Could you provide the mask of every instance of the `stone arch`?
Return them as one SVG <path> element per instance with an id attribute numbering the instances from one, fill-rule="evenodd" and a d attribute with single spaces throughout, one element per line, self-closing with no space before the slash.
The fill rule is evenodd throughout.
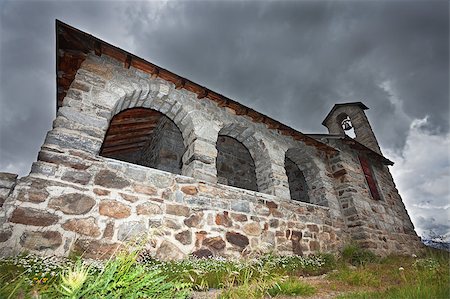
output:
<path id="1" fill-rule="evenodd" d="M 304 177 L 309 203 L 325 206 L 329 206 L 329 200 L 331 195 L 334 194 L 332 182 L 330 178 L 326 173 L 326 168 L 324 162 L 317 157 L 311 148 L 305 147 L 294 147 L 287 150 L 284 157 L 290 160 L 299 168 Z"/>
<path id="2" fill-rule="evenodd" d="M 252 128 L 243 126 L 235 123 L 231 123 L 222 127 L 218 133 L 218 136 L 227 136 L 236 140 L 244 146 L 248 151 L 254 163 L 257 188 L 259 192 L 270 194 L 274 194 L 273 181 L 274 177 L 272 169 L 272 160 L 266 145 L 262 138 L 258 138 L 257 134 Z"/>
<path id="3" fill-rule="evenodd" d="M 118 113 L 112 119 L 101 148 L 100 155 L 110 158 L 157 169 L 166 171 L 177 174 L 181 174 L 182 166 L 182 157 L 186 151 L 182 135 L 180 130 L 173 121 L 163 114 L 153 109 L 147 108 L 129 108 Z"/>
<path id="4" fill-rule="evenodd" d="M 110 81 L 106 89 L 108 93 L 112 95 L 111 99 L 114 103 L 105 114 L 109 125 L 103 131 L 103 142 L 105 142 L 108 129 L 114 117 L 125 111 L 130 111 L 134 109 L 145 109 L 159 113 L 164 116 L 164 122 L 168 125 L 173 124 L 172 129 L 175 127 L 181 132 L 181 139 L 184 145 L 183 158 L 180 160 L 177 153 L 177 161 L 179 158 L 180 170 L 174 173 L 197 177 L 183 162 L 189 164 L 193 161 L 185 157 L 193 154 L 187 149 L 191 149 L 194 141 L 190 136 L 195 136 L 198 126 L 194 123 L 195 119 L 192 117 L 192 113 L 187 106 L 178 101 L 178 97 L 171 94 L 178 92 L 171 86 L 160 79 L 148 79 L 146 80 L 120 74 L 115 74 L 114 79 Z M 164 168 L 161 170 L 169 170 Z M 99 148 L 99 154 L 101 149 Z"/>

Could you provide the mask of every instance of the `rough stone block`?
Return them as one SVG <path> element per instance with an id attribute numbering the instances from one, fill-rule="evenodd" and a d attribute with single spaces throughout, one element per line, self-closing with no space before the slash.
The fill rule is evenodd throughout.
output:
<path id="1" fill-rule="evenodd" d="M 147 229 L 145 223 L 138 221 L 133 221 L 129 222 L 126 222 L 119 225 L 118 236 L 117 235 L 118 240 L 123 241 L 133 241 L 131 240 L 137 241 L 138 238 L 146 237 L 147 233 Z"/>
<path id="2" fill-rule="evenodd" d="M 21 207 L 17 207 L 13 212 L 10 221 L 14 223 L 18 223 L 27 225 L 40 226 L 48 226 L 54 224 L 58 222 L 59 218 L 58 216 L 38 209 L 32 208 Z"/>
<path id="3" fill-rule="evenodd" d="M 83 185 L 87 185 L 89 182 L 91 178 L 91 174 L 85 171 L 74 171 L 70 170 L 65 172 L 64 173 L 61 178 L 62 180 Z"/>
<path id="4" fill-rule="evenodd" d="M 79 234 L 87 236 L 96 237 L 100 236 L 101 233 L 99 227 L 95 218 L 91 217 L 87 218 L 79 219 L 71 219 L 62 224 L 62 228 L 66 230 L 75 232 Z"/>
<path id="5" fill-rule="evenodd" d="M 104 200 L 100 202 L 99 207 L 99 211 L 100 215 L 103 215 L 111 217 L 116 219 L 120 219 L 129 217 L 131 215 L 131 211 L 129 207 L 117 201 L 113 200 Z"/>
<path id="6" fill-rule="evenodd" d="M 166 204 L 166 213 L 169 214 L 180 216 L 188 217 L 190 214 L 190 208 L 185 206 L 179 205 Z"/>
<path id="7" fill-rule="evenodd" d="M 156 258 L 162 261 L 179 260 L 183 259 L 184 258 L 184 254 L 177 246 L 170 242 L 166 240 L 164 240 L 159 247 L 156 252 Z"/>
<path id="8" fill-rule="evenodd" d="M 122 189 L 129 186 L 130 182 L 127 180 L 119 176 L 115 173 L 109 170 L 100 170 L 96 175 L 94 180 L 94 184 L 104 187 L 109 188 Z"/>
<path id="9" fill-rule="evenodd" d="M 39 251 L 49 249 L 55 249 L 59 247 L 62 243 L 62 237 L 60 233 L 55 231 L 47 231 L 43 232 L 35 231 L 30 232 L 24 232 L 20 238 L 20 243 L 23 247 L 31 250 L 35 250 Z"/>
<path id="10" fill-rule="evenodd" d="M 243 226 L 243 230 L 246 235 L 253 236 L 259 236 L 261 233 L 262 232 L 260 224 L 255 222 L 250 222 L 252 223 L 247 223 Z"/>
<path id="11" fill-rule="evenodd" d="M 190 216 L 184 220 L 184 224 L 188 226 L 189 227 L 200 227 L 201 224 L 203 219 L 203 213 L 199 212 L 201 213 L 197 213 Z"/>
<path id="12" fill-rule="evenodd" d="M 134 184 L 133 187 L 134 191 L 140 193 L 148 195 L 157 195 L 158 190 L 155 187 L 146 185 L 138 184 Z"/>
<path id="13" fill-rule="evenodd" d="M 13 188 L 16 182 L 18 176 L 17 174 L 2 172 L 0 172 L 0 188 L 5 188 L 9 189 Z"/>
<path id="14" fill-rule="evenodd" d="M 227 232 L 226 234 L 226 238 L 229 243 L 237 246 L 241 248 L 242 249 L 249 245 L 249 241 L 248 237 L 237 232 Z"/>
<path id="15" fill-rule="evenodd" d="M 84 258 L 101 259 L 107 259 L 114 255 L 118 254 L 122 248 L 122 245 L 118 243 L 110 243 L 103 241 L 99 240 L 83 239 L 76 239 L 74 246 L 74 252 L 82 254 Z"/>
<path id="16" fill-rule="evenodd" d="M 150 203 L 144 203 L 136 206 L 136 211 L 138 215 L 158 215 L 162 214 L 162 210 L 160 206 L 158 204 Z"/>
<path id="17" fill-rule="evenodd" d="M 57 210 L 59 210 L 66 214 L 73 215 L 77 215 L 84 214 L 88 212 L 92 209 L 96 202 L 92 197 L 83 194 L 75 193 L 68 193 L 70 194 L 65 194 L 55 198 L 52 198 L 49 203 L 47 207 Z"/>
<path id="18" fill-rule="evenodd" d="M 192 234 L 190 230 L 186 230 L 181 232 L 175 235 L 175 239 L 180 242 L 180 243 L 184 245 L 188 245 L 192 243 Z"/>

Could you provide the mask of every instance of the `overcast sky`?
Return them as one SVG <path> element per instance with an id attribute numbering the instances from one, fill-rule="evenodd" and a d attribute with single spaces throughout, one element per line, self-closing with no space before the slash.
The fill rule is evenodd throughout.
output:
<path id="1" fill-rule="evenodd" d="M 257 110 L 306 133 L 327 133 L 321 122 L 335 103 L 362 101 L 370 108 L 367 113 L 384 154 L 396 163 L 391 169 L 408 211 L 419 234 L 432 230 L 441 235 L 450 233 L 449 92 L 449 1 L 288 1 L 284 2 L 254 1 L 238 2 L 198 1 L 168 2 L 74 1 L 0 1 L 0 170 L 27 175 L 55 115 L 55 18 L 60 20 Z"/>

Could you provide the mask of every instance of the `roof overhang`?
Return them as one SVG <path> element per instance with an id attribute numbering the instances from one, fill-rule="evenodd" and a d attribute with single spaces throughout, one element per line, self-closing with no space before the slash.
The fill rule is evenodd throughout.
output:
<path id="1" fill-rule="evenodd" d="M 290 136 L 295 140 L 304 142 L 307 145 L 313 146 L 322 151 L 333 153 L 337 153 L 337 150 L 306 135 L 265 115 L 196 83 L 173 73 L 126 51 L 112 45 L 89 34 L 79 30 L 56 19 L 56 50 L 57 56 L 56 60 L 57 102 L 57 109 L 62 106 L 62 102 L 72 82 L 79 67 L 89 53 L 92 53 L 98 56 L 105 55 L 109 56 L 122 63 L 124 68 L 128 68 L 132 67 L 156 77 L 160 78 L 173 83 L 177 89 L 183 88 L 196 94 L 198 100 L 209 100 L 215 102 L 221 107 L 226 107 L 234 111 L 235 114 L 249 117 L 252 121 L 265 124 L 270 129 L 277 130 L 283 135 Z"/>
<path id="2" fill-rule="evenodd" d="M 362 152 L 386 165 L 390 166 L 394 165 L 394 162 L 388 159 L 382 155 L 376 152 L 359 142 L 352 138 L 347 135 L 331 134 L 306 134 L 309 136 L 313 138 L 317 138 L 319 139 L 323 138 L 328 139 L 337 139 L 342 140 L 343 143 L 360 152 Z"/>

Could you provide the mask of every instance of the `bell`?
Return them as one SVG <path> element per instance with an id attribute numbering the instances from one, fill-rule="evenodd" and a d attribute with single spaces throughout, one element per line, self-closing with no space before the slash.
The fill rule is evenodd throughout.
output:
<path id="1" fill-rule="evenodd" d="M 343 130 L 347 131 L 352 129 L 352 125 L 350 120 L 351 119 L 347 118 L 343 120 L 342 123 Z"/>

